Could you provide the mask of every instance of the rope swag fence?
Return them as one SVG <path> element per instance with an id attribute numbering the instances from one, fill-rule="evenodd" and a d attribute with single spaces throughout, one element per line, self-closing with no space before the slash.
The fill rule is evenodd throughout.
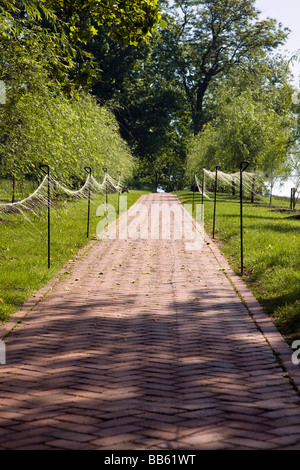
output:
<path id="1" fill-rule="evenodd" d="M 4 213 L 21 213 L 25 216 L 24 211 L 30 211 L 34 212 L 34 208 L 48 205 L 48 187 L 50 183 L 51 199 L 55 199 L 60 195 L 64 194 L 70 197 L 78 199 L 83 198 L 88 198 L 90 193 L 99 193 L 104 194 L 121 192 L 124 186 L 121 181 L 121 176 L 119 177 L 119 181 L 117 181 L 106 172 L 103 182 L 99 183 L 93 176 L 92 173 L 89 173 L 83 186 L 78 190 L 71 190 L 62 184 L 56 179 L 52 177 L 49 170 L 36 190 L 30 195 L 22 200 L 11 203 L 0 203 L 0 211 Z M 40 167 L 44 169 L 48 166 L 47 165 Z"/>
<path id="2" fill-rule="evenodd" d="M 241 274 L 243 274 L 244 268 L 243 229 L 243 198 L 246 191 L 250 192 L 252 198 L 260 195 L 255 189 L 255 184 L 257 184 L 261 187 L 263 187 L 264 181 L 263 175 L 259 173 L 249 173 L 245 171 L 249 165 L 249 161 L 241 162 L 241 163 L 239 172 L 231 173 L 225 173 L 220 170 L 220 165 L 216 166 L 215 172 L 209 171 L 203 168 L 202 177 L 202 182 L 199 181 L 196 173 L 194 174 L 195 180 L 198 190 L 202 195 L 202 205 L 205 198 L 211 201 L 211 199 L 206 192 L 214 192 L 213 226 L 213 240 L 215 237 L 215 219 L 216 221 L 217 189 L 219 184 L 226 188 L 230 187 L 233 194 L 235 194 L 236 189 L 239 188 L 240 210 L 240 248 L 241 270 Z M 206 184 L 207 179 L 212 181 L 210 185 L 212 189 L 207 189 Z M 194 207 L 194 190 L 193 192 L 193 209 Z"/>
<path id="3" fill-rule="evenodd" d="M 68 188 L 51 175 L 50 168 L 48 165 L 41 165 L 40 169 L 44 174 L 42 181 L 36 190 L 27 197 L 19 201 L 7 203 L 0 203 L 0 213 L 7 217 L 11 214 L 19 214 L 24 217 L 27 221 L 34 225 L 27 214 L 31 213 L 38 217 L 38 211 L 43 207 L 47 207 L 47 233 L 48 255 L 48 268 L 51 267 L 51 258 L 50 254 L 51 242 L 51 209 L 53 206 L 53 202 L 62 198 L 69 198 L 72 200 L 86 199 L 88 201 L 87 216 L 87 238 L 89 238 L 90 206 L 92 197 L 96 197 L 98 194 L 105 196 L 106 204 L 107 205 L 108 194 L 121 193 L 124 187 L 120 173 L 118 171 L 119 179 L 117 180 L 110 176 L 105 168 L 103 181 L 100 183 L 94 178 L 91 167 L 84 167 L 87 174 L 86 180 L 81 188 L 77 190 L 72 190 Z"/>
<path id="4" fill-rule="evenodd" d="M 265 187 L 265 176 L 259 172 L 249 172 L 243 171 L 243 191 L 257 198 L 262 198 L 260 189 Z M 199 193 L 208 200 L 211 200 L 209 193 L 215 193 L 215 184 L 216 172 L 207 170 L 203 167 L 202 180 L 201 182 L 195 173 L 195 180 Z M 232 173 L 224 173 L 218 169 L 217 177 L 218 185 L 220 186 L 225 190 L 230 190 L 234 195 L 239 190 L 241 174 L 240 171 Z"/>

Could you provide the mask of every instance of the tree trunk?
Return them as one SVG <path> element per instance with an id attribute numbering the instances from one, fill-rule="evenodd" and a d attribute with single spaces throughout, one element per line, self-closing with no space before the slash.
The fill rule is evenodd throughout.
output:
<path id="1" fill-rule="evenodd" d="M 236 181 L 232 180 L 232 196 L 235 196 L 236 192 L 235 186 L 235 182 Z"/>
<path id="2" fill-rule="evenodd" d="M 251 204 L 255 203 L 254 202 L 255 188 L 255 169 L 254 171 L 253 177 L 252 179 L 252 183 L 251 198 Z"/>
<path id="3" fill-rule="evenodd" d="M 158 172 L 155 172 L 155 183 L 154 192 L 157 193 L 159 181 L 159 176 Z"/>
<path id="4" fill-rule="evenodd" d="M 291 194 L 290 209 L 294 211 L 296 206 L 296 188 L 291 188 Z"/>
<path id="5" fill-rule="evenodd" d="M 12 201 L 10 202 L 14 203 L 15 199 L 15 176 L 13 176 L 12 181 Z"/>
<path id="6" fill-rule="evenodd" d="M 272 197 L 273 185 L 271 185 L 270 192 L 270 200 L 269 204 L 271 207 L 272 201 Z"/>
<path id="7" fill-rule="evenodd" d="M 203 108 L 203 104 L 204 96 L 210 82 L 211 78 L 209 74 L 206 74 L 204 78 L 197 88 L 196 105 L 193 117 L 194 136 L 195 135 L 197 135 L 202 129 L 204 122 Z"/>

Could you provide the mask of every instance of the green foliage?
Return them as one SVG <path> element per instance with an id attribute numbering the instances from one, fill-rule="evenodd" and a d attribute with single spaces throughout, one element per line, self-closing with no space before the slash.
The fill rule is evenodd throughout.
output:
<path id="1" fill-rule="evenodd" d="M 117 0 L 113 1 L 107 0 L 103 1 L 89 0 L 82 2 L 82 0 L 21 0 L 17 1 L 7 0 L 0 1 L 0 14 L 5 15 L 6 18 L 13 21 L 27 17 L 39 21 L 45 19 L 51 22 L 57 30 L 65 31 L 74 43 L 78 41 L 85 42 L 98 32 L 93 23 L 100 27 L 104 24 L 111 26 L 110 34 L 121 42 L 136 45 L 143 41 L 147 41 L 151 36 L 151 32 L 156 29 L 157 24 L 164 28 L 165 24 L 161 17 L 160 10 L 157 0 Z M 14 25 L 15 30 L 18 30 L 18 26 Z"/>
<path id="2" fill-rule="evenodd" d="M 0 61 L 0 78 L 5 81 L 9 87 L 14 87 L 18 84 L 19 89 L 24 91 L 25 87 L 43 89 L 52 80 L 55 87 L 70 87 L 69 78 L 69 73 L 75 66 L 75 59 L 76 53 L 62 30 L 46 27 L 42 23 L 42 16 L 53 23 L 55 14 L 45 7 L 45 2 L 29 1 L 21 2 L 3 2 L 10 5 L 4 9 L 0 2 L 0 46 L 1 50 Z"/>
<path id="3" fill-rule="evenodd" d="M 22 179 L 24 174 L 39 174 L 39 164 L 50 164 L 52 173 L 69 183 L 73 177 L 82 178 L 84 165 L 92 166 L 96 176 L 100 174 L 102 165 L 106 166 L 113 175 L 120 170 L 125 178 L 130 178 L 133 170 L 133 160 L 127 145 L 121 138 L 116 120 L 112 112 L 101 106 L 71 78 L 81 66 L 76 63 L 76 52 L 61 29 L 48 26 L 58 19 L 49 6 L 49 2 L 11 2 L 7 1 L 0 4 L 0 79 L 6 84 L 6 103 L 0 106 L 0 170 L 3 175 Z M 85 88 L 90 82 L 91 72 L 87 72 L 85 79 Z M 46 27 L 41 23 L 46 19 L 50 22 Z"/>
<path id="4" fill-rule="evenodd" d="M 272 20 L 260 21 L 252 0 L 242 2 L 232 1 L 176 1 L 176 8 L 170 8 L 162 13 L 168 27 L 152 35 L 148 45 L 144 45 L 138 49 L 121 46 L 108 35 L 109 29 L 102 30 L 87 43 L 87 50 L 94 54 L 100 70 L 100 78 L 93 90 L 100 100 L 112 102 L 115 106 L 115 113 L 120 124 L 122 134 L 139 160 L 139 173 L 143 182 L 152 183 L 154 189 L 160 183 L 165 190 L 183 186 L 183 178 L 177 176 L 184 171 L 187 144 L 193 132 L 197 134 L 204 124 L 214 120 L 218 116 L 221 124 L 221 117 L 219 111 L 220 101 L 217 96 L 219 84 L 226 80 L 227 86 L 239 88 L 238 93 L 232 93 L 236 98 L 235 107 L 243 107 L 242 99 L 238 102 L 237 96 L 248 89 L 245 78 L 243 91 L 238 83 L 228 82 L 228 76 L 238 75 L 240 80 L 244 74 L 252 91 L 254 81 L 259 82 L 252 97 L 255 106 L 257 100 L 268 102 L 277 115 L 286 114 L 285 108 L 290 99 L 289 90 L 277 85 L 284 82 L 285 72 L 277 66 L 271 67 L 268 54 L 285 41 L 288 32 Z M 247 156 L 253 161 L 258 159 L 258 149 L 262 133 L 259 127 L 259 119 L 254 120 L 250 117 L 256 112 L 255 108 L 241 111 L 245 126 L 251 124 L 246 137 L 246 129 L 238 136 L 235 149 L 230 148 L 229 167 L 234 159 L 232 153 L 238 154 L 233 165 L 238 166 L 238 160 Z M 206 137 L 202 136 L 200 155 L 204 146 L 205 154 L 209 154 L 209 162 L 213 163 L 213 154 L 218 165 L 220 158 L 215 149 L 216 141 L 226 139 L 215 135 L 215 126 L 206 130 Z M 279 128 L 282 137 L 284 125 L 278 124 L 280 120 L 265 111 L 264 121 L 269 135 L 269 146 L 268 155 L 271 155 L 271 136 L 267 126 L 274 126 L 275 137 Z M 277 138 L 274 147 L 278 155 L 284 153 L 285 140 Z M 250 149 L 252 131 L 257 132 L 257 140 Z M 231 136 L 233 140 L 239 119 L 231 129 Z M 247 105 L 246 94 L 244 98 Z"/>
<path id="5" fill-rule="evenodd" d="M 272 152 L 276 153 L 275 161 L 285 168 L 282 155 L 289 150 L 286 109 L 290 100 L 288 85 L 284 90 L 284 71 L 277 65 L 270 68 L 268 54 L 285 42 L 287 31 L 273 20 L 260 21 L 253 0 L 241 2 L 236 0 L 177 0 L 174 8 L 167 6 L 167 2 L 156 0 L 76 1 L 54 0 L 5 0 L 0 3 L 0 80 L 4 80 L 7 86 L 8 103 L 1 110 L 1 157 L 11 174 L 18 175 L 23 164 L 26 171 L 36 171 L 39 153 L 43 160 L 49 160 L 68 180 L 70 167 L 79 175 L 86 158 L 96 167 L 106 158 L 105 164 L 113 163 L 129 176 L 132 172 L 132 159 L 128 155 L 128 146 L 118 138 L 109 158 L 105 156 L 108 146 L 90 135 L 108 127 L 101 127 L 100 120 L 87 121 L 86 130 L 79 128 L 77 117 L 82 122 L 83 107 L 87 105 L 89 119 L 92 113 L 83 93 L 92 91 L 101 104 L 106 104 L 112 110 L 120 126 L 120 132 L 138 161 L 142 181 L 162 185 L 167 191 L 182 186 L 187 144 L 193 132 L 197 134 L 204 124 L 208 124 L 201 136 L 201 143 L 195 140 L 192 145 L 199 154 L 197 159 L 237 166 L 241 158 L 257 162 L 272 160 Z M 223 82 L 237 90 L 222 99 L 218 98 L 219 84 Z M 220 130 L 222 119 L 232 112 L 227 134 Z M 268 142 L 263 143 L 258 115 L 262 120 Z M 39 143 L 34 144 L 34 129 L 36 129 Z M 111 131 L 118 132 L 110 117 Z M 54 128 L 57 133 L 57 143 L 53 142 Z M 59 153 L 64 153 L 65 163 L 60 160 Z M 45 117 L 45 107 L 49 117 L 47 124 Z M 272 151 L 272 129 L 275 137 Z M 76 136 L 71 133 L 71 125 L 76 131 Z M 59 124 L 59 117 L 68 117 Z M 234 73 L 240 78 L 234 83 Z M 251 88 L 249 102 L 247 92 Z M 100 142 L 103 150 L 99 151 Z"/>
<path id="6" fill-rule="evenodd" d="M 252 70 L 230 77 L 223 83 L 215 87 L 211 100 L 213 102 L 212 113 L 214 117 L 191 142 L 187 162 L 187 175 L 191 179 L 193 174 L 203 168 L 212 169 L 217 165 L 221 165 L 223 171 L 232 172 L 238 170 L 241 162 L 246 160 L 250 162 L 252 171 L 258 169 L 273 176 L 287 174 L 290 170 L 291 163 L 290 154 L 294 145 L 293 131 L 296 124 L 294 116 L 290 113 L 292 88 L 289 84 L 287 73 L 281 65 L 282 76 L 279 80 L 280 65 L 272 63 L 269 68 L 257 66 Z"/>
<path id="7" fill-rule="evenodd" d="M 63 202 L 55 203 L 55 207 L 51 213 L 51 268 L 48 270 L 47 257 L 47 245 L 45 241 L 47 237 L 47 208 L 36 209 L 36 214 L 28 213 L 27 216 L 31 223 L 27 221 L 19 214 L 11 215 L 5 223 L 0 220 L 1 225 L 0 238 L 0 322 L 7 320 L 9 316 L 21 306 L 27 298 L 48 282 L 67 262 L 72 265 L 79 250 L 85 246 L 87 242 L 86 228 L 87 224 L 87 200 L 82 200 L 75 202 Z M 96 234 L 96 229 L 100 219 L 96 215 L 97 206 L 104 203 L 104 195 L 92 200 L 90 218 L 90 234 L 93 238 Z M 131 191 L 127 196 L 128 208 L 142 196 L 142 191 Z M 118 203 L 118 194 L 110 194 L 108 202 L 117 209 Z M 10 193 L 2 194 L 3 183 L 0 179 L 0 197 L 10 198 Z M 27 190 L 32 191 L 30 186 Z"/>
<path id="8" fill-rule="evenodd" d="M 194 129 L 196 135 L 207 121 L 206 112 L 206 98 L 216 79 L 225 77 L 233 70 L 237 70 L 248 63 L 255 55 L 272 51 L 285 42 L 287 35 L 287 30 L 278 25 L 274 19 L 259 20 L 257 11 L 254 6 L 254 0 L 239 1 L 235 0 L 184 0 L 175 1 L 176 6 L 181 9 L 181 14 L 178 18 L 178 23 L 182 25 L 178 51 L 181 63 L 180 72 L 182 80 L 190 106 Z"/>
<path id="9" fill-rule="evenodd" d="M 17 18 L 23 18 L 27 17 L 38 20 L 41 20 L 43 14 L 47 18 L 54 18 L 54 14 L 49 7 L 47 0 L 28 0 L 24 1 L 4 0 L 0 0 L 0 10 L 1 16 L 5 16 L 9 20 L 13 21 Z M 18 29 L 17 24 L 12 24 L 11 27 Z"/>
<path id="10" fill-rule="evenodd" d="M 243 216 L 244 236 L 244 274 L 243 279 L 248 285 L 256 297 L 262 304 L 268 314 L 272 315 L 281 332 L 290 341 L 296 337 L 300 338 L 299 303 L 300 287 L 300 274 L 299 270 L 300 260 L 299 229 L 299 220 L 289 216 L 294 214 L 288 212 L 289 200 L 284 198 L 274 198 L 274 204 L 278 207 L 277 211 L 269 207 L 267 197 L 264 204 L 252 204 L 244 202 Z M 227 195 L 217 194 L 215 232 L 215 241 L 238 275 L 240 275 L 240 213 L 239 200 L 231 198 Z M 213 225 L 214 201 L 204 200 L 204 222 L 206 232 L 212 234 Z M 192 192 L 178 192 L 179 197 L 183 203 L 192 204 Z M 195 204 L 201 203 L 201 195 L 195 193 Z"/>
<path id="11" fill-rule="evenodd" d="M 151 184 L 155 191 L 158 183 L 165 189 L 170 190 L 182 186 L 184 171 L 185 150 L 187 141 L 191 134 L 190 119 L 185 93 L 180 84 L 176 71 L 177 65 L 174 59 L 174 49 L 176 45 L 177 26 L 165 15 L 169 27 L 153 35 L 150 42 L 139 48 L 121 46 L 103 31 L 91 40 L 87 46 L 87 50 L 94 54 L 101 70 L 99 82 L 93 87 L 93 92 L 100 100 L 111 102 L 114 108 L 114 112 L 118 120 L 123 138 L 127 140 L 134 155 L 138 157 L 139 163 L 139 177 L 135 180 Z"/>
<path id="12" fill-rule="evenodd" d="M 107 108 L 99 106 L 94 98 L 84 92 L 72 100 L 61 94 L 56 96 L 49 94 L 28 93 L 21 96 L 12 108 L 7 103 L 7 109 L 11 111 L 4 115 L 1 122 L 0 133 L 5 134 L 7 139 L 0 146 L 2 157 L 2 170 L 4 174 L 22 178 L 24 174 L 39 174 L 39 164 L 49 164 L 53 175 L 70 183 L 74 177 L 81 179 L 85 176 L 84 167 L 91 166 L 96 177 L 103 177 L 102 166 L 105 165 L 111 175 L 117 176 L 117 171 L 121 171 L 123 177 L 130 178 L 133 170 L 133 159 L 127 145 L 120 136 L 118 126 L 114 116 Z"/>
<path id="13" fill-rule="evenodd" d="M 159 24 L 163 25 L 157 0 L 118 0 L 112 1 L 108 0 L 104 1 L 88 0 L 84 2 L 80 0 L 64 1 L 66 0 L 48 0 L 46 3 L 55 11 L 59 20 L 69 24 L 69 36 L 73 42 L 86 42 L 98 33 L 97 29 L 103 25 L 107 25 L 111 28 L 109 34 L 121 42 L 128 45 L 136 45 L 148 40 L 152 32 Z"/>

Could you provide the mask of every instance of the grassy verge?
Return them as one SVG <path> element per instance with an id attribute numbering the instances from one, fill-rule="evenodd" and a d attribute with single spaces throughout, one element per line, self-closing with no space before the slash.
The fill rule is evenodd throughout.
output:
<path id="1" fill-rule="evenodd" d="M 17 180 L 15 183 L 14 195 L 16 200 L 19 200 L 27 196 L 33 192 L 37 188 L 39 183 L 34 180 L 25 180 L 20 181 Z M 11 202 L 12 197 L 13 193 L 13 187 L 12 180 L 8 179 L 0 179 L 0 202 Z"/>
<path id="2" fill-rule="evenodd" d="M 243 207 L 244 243 L 244 274 L 243 278 L 266 311 L 273 319 L 278 328 L 289 343 L 300 337 L 300 220 L 293 217 L 294 213 L 288 212 L 289 202 L 288 198 L 273 198 L 271 208 L 267 197 L 264 201 L 253 204 L 245 202 Z M 234 199 L 227 195 L 218 194 L 216 208 L 215 241 L 230 263 L 235 272 L 240 273 L 240 211 L 239 200 Z M 212 236 L 214 201 L 204 200 L 204 216 L 206 232 Z M 182 203 L 192 203 L 192 192 L 177 192 Z M 195 203 L 201 203 L 201 196 L 198 192 L 195 196 Z"/>
<path id="3" fill-rule="evenodd" d="M 0 322 L 7 320 L 9 316 L 21 306 L 27 298 L 44 285 L 63 267 L 65 263 L 72 259 L 81 248 L 85 246 L 88 241 L 87 236 L 87 200 L 82 200 L 74 202 L 60 202 L 55 204 L 51 212 L 51 268 L 48 270 L 47 245 L 47 212 L 46 208 L 41 209 L 34 215 L 30 213 L 26 214 L 28 221 L 20 214 L 10 215 L 6 218 L 0 213 Z M 99 205 L 104 203 L 104 196 L 97 200 L 93 200 L 91 205 L 90 222 L 90 239 L 96 235 L 96 227 L 101 219 L 96 216 L 96 209 Z M 142 191 L 131 191 L 126 195 L 129 208 L 144 192 Z M 114 205 L 117 211 L 118 201 L 118 194 L 108 194 L 108 203 Z"/>

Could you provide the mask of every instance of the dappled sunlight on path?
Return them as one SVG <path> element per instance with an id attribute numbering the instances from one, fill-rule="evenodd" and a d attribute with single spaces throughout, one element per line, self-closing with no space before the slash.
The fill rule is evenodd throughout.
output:
<path id="1" fill-rule="evenodd" d="M 300 448 L 300 414 L 299 397 L 266 338 L 259 329 L 240 299 L 214 254 L 211 240 L 206 238 L 201 250 L 187 250 L 184 239 L 173 239 L 106 239 L 98 241 L 86 252 L 43 300 L 39 302 L 5 340 L 8 365 L 0 365 L 0 449 L 255 449 Z M 153 194 L 140 198 L 146 209 L 145 218 L 152 203 L 179 204 L 177 198 L 168 194 Z M 285 350 L 280 336 L 275 338 Z M 140 228 L 147 222 L 140 219 Z"/>

